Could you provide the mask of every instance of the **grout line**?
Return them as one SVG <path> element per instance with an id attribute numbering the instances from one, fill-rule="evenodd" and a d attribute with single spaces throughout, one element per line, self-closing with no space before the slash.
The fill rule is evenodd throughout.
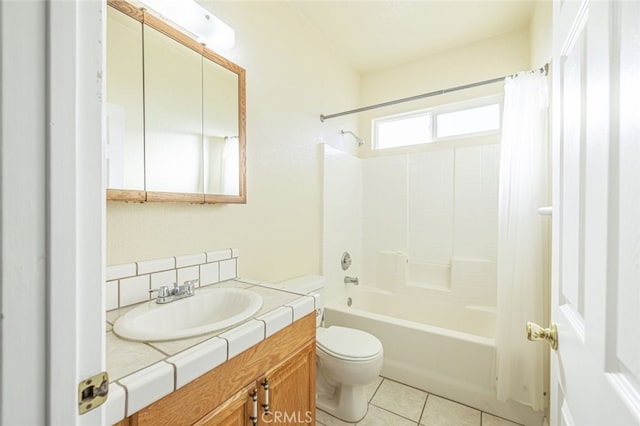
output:
<path id="1" fill-rule="evenodd" d="M 129 399 L 129 391 L 127 387 L 119 382 L 120 378 L 113 383 L 117 383 L 120 387 L 124 389 L 125 396 L 124 397 L 124 418 L 123 420 L 127 418 L 130 414 L 128 413 Z"/>
<path id="2" fill-rule="evenodd" d="M 263 323 L 263 340 L 267 339 L 267 323 L 265 320 L 256 318 L 254 318 L 258 321 Z"/>
<path id="3" fill-rule="evenodd" d="M 479 409 L 449 398 L 443 397 L 415 387 L 383 376 L 379 376 L 384 378 L 383 379 L 378 386 L 374 394 L 369 401 L 369 404 L 393 414 L 409 420 L 414 421 L 398 413 L 391 411 L 372 402 L 375 395 L 385 380 L 388 380 L 426 393 L 427 397 L 425 400 L 420 417 L 417 423 L 419 426 L 426 410 L 426 405 L 429 397 L 434 396 L 448 401 L 474 410 L 480 413 L 480 426 L 482 426 L 483 420 L 482 414 L 485 413 L 518 426 L 524 426 L 512 420 L 483 411 Z"/>
<path id="4" fill-rule="evenodd" d="M 234 279 L 237 279 L 238 275 L 238 258 L 232 258 L 234 257 L 231 258 L 236 260 L 234 260 L 235 274 Z M 232 255 L 233 256 L 233 252 Z"/>
<path id="5" fill-rule="evenodd" d="M 422 411 L 420 415 L 420 417 L 418 421 L 418 425 L 420 425 L 421 421 L 422 420 L 426 410 L 426 405 L 428 400 L 431 395 L 430 393 L 427 393 L 427 398 L 426 396 Z"/>
<path id="6" fill-rule="evenodd" d="M 358 423 L 347 422 L 319 408 L 316 408 L 316 411 L 320 410 L 321 411 L 326 414 L 331 418 L 335 419 L 342 423 L 346 425 L 352 426 L 356 426 L 357 424 Z M 368 405 L 367 407 L 367 413 L 368 411 Z M 366 413 L 365 416 L 366 418 Z"/>
<path id="7" fill-rule="evenodd" d="M 380 409 L 396 416 L 412 422 L 416 422 L 417 425 L 421 419 L 416 420 L 412 419 L 398 413 L 391 411 L 390 410 L 380 406 L 373 403 L 368 404 L 371 405 L 372 405 L 379 409 Z"/>
<path id="8" fill-rule="evenodd" d="M 173 391 L 174 393 L 177 389 L 177 374 L 178 374 L 177 370 L 177 366 L 175 363 L 171 362 L 170 362 L 165 359 L 164 362 L 173 367 Z"/>
<path id="9" fill-rule="evenodd" d="M 445 400 L 473 409 L 482 413 L 482 410 L 477 408 L 460 402 L 440 395 L 434 393 L 429 391 L 412 386 L 395 380 L 391 379 L 385 377 L 385 380 L 389 380 L 396 383 L 427 393 L 428 395 L 432 395 Z M 501 419 L 507 420 L 517 424 L 521 426 L 521 425 L 517 423 L 507 419 L 500 417 Z M 499 417 L 499 416 L 494 415 L 495 417 Z M 491 413 L 486 413 L 492 415 Z"/>
<path id="10" fill-rule="evenodd" d="M 147 346 L 161 353 L 167 357 L 173 356 L 158 347 L 154 346 L 152 342 L 140 342 Z"/>
<path id="11" fill-rule="evenodd" d="M 486 414 L 511 423 L 518 426 L 524 426 L 523 424 L 515 422 L 515 421 L 508 419 L 504 417 L 499 416 L 485 411 L 481 411 L 481 426 L 482 426 L 482 414 Z"/>
<path id="12" fill-rule="evenodd" d="M 432 393 L 429 393 L 432 395 L 437 397 L 448 401 L 465 407 L 470 408 L 479 412 L 482 413 L 482 411 L 481 410 L 477 408 L 460 402 L 449 398 L 445 397 Z"/>
<path id="13" fill-rule="evenodd" d="M 371 396 L 367 402 L 370 403 L 372 403 L 371 402 L 380 388 L 382 384 L 385 380 L 385 378 L 381 376 L 378 376 L 382 378 L 380 381 L 378 385 Z"/>
<path id="14" fill-rule="evenodd" d="M 226 360 L 225 362 L 229 360 L 229 355 L 230 343 L 228 339 L 224 337 L 218 336 L 216 336 L 226 341 Z M 224 333 L 224 331 L 221 332 Z"/>
<path id="15" fill-rule="evenodd" d="M 413 389 L 421 391 L 427 393 L 432 393 L 428 391 L 427 390 L 416 387 L 393 379 L 387 377 L 381 376 L 382 377 L 386 380 L 400 384 Z"/>

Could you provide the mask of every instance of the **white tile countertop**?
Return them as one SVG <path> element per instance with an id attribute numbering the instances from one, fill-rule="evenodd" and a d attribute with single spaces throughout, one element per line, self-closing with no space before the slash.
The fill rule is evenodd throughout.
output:
<path id="1" fill-rule="evenodd" d="M 106 364 L 110 379 L 109 395 L 106 405 L 106 420 L 109 425 L 116 423 L 190 382 L 315 310 L 316 301 L 314 297 L 280 289 L 270 284 L 242 278 L 237 278 L 215 284 L 210 286 L 244 288 L 260 294 L 263 298 L 263 304 L 260 310 L 251 318 L 235 326 L 200 336 L 170 341 L 154 342 L 138 342 L 126 340 L 119 337 L 112 331 L 112 327 L 117 318 L 138 305 L 133 305 L 107 312 L 106 343 L 107 349 Z"/>

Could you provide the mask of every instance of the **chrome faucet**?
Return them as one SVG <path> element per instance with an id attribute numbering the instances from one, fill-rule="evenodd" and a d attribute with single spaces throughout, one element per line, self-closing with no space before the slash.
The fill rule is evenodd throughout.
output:
<path id="1" fill-rule="evenodd" d="M 195 284 L 199 281 L 196 279 L 192 280 L 185 281 L 183 285 L 179 285 L 176 283 L 173 284 L 173 288 L 169 288 L 169 286 L 162 286 L 157 289 L 148 290 L 150 293 L 157 292 L 158 294 L 157 298 L 155 299 L 157 304 L 163 304 L 167 303 L 184 298 L 192 296 L 195 294 Z"/>
<path id="2" fill-rule="evenodd" d="M 346 276 L 344 278 L 344 283 L 346 284 L 350 283 L 355 285 L 359 285 L 359 281 L 358 277 L 354 277 Z"/>

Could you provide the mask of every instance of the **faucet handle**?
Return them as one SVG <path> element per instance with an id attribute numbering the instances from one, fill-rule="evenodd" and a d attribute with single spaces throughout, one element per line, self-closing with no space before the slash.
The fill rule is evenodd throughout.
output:
<path id="1" fill-rule="evenodd" d="M 199 281 L 198 279 L 194 279 L 192 280 L 188 280 L 184 282 L 184 285 L 186 289 L 188 294 L 193 294 L 196 285 Z"/>
<path id="2" fill-rule="evenodd" d="M 169 295 L 169 287 L 167 286 L 161 286 L 160 288 L 154 289 L 149 290 L 149 293 L 157 292 L 158 294 L 158 298 L 162 298 L 170 296 Z"/>

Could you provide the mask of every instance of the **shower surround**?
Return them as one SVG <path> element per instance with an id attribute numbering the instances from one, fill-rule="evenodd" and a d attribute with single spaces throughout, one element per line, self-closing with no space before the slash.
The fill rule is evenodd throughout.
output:
<path id="1" fill-rule="evenodd" d="M 402 293 L 408 288 L 424 289 L 425 298 L 430 293 L 447 295 L 465 305 L 496 307 L 497 194 L 498 188 L 499 144 L 490 144 L 471 147 L 434 150 L 416 153 L 359 159 L 325 145 L 324 168 L 324 273 L 330 281 L 342 282 L 343 271 L 338 267 L 341 252 L 349 250 L 354 260 L 348 275 L 358 275 L 363 285 L 394 293 Z M 344 296 L 346 288 L 329 288 L 329 300 Z"/>
<path id="2" fill-rule="evenodd" d="M 324 147 L 324 191 L 323 272 L 327 279 L 326 324 L 360 328 L 377 336 L 386 348 L 382 375 L 517 421 L 523 424 L 540 424 L 540 414 L 523 405 L 513 402 L 504 403 L 497 401 L 493 376 L 495 344 L 496 272 L 499 144 L 489 144 L 360 159 L 327 146 Z M 350 252 L 354 262 L 346 272 L 341 269 L 340 258 L 344 251 Z M 344 283 L 344 275 L 359 276 L 359 286 Z"/>

